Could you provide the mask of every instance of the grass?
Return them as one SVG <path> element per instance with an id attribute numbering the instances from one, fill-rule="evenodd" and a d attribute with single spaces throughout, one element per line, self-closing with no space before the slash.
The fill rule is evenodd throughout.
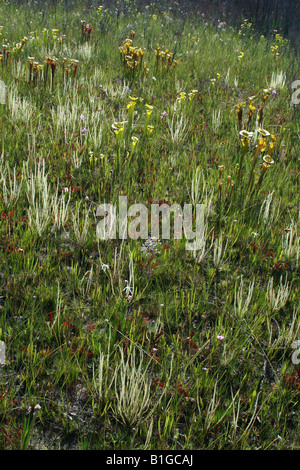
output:
<path id="1" fill-rule="evenodd" d="M 299 108 L 292 103 L 293 83 L 300 75 L 299 64 L 290 43 L 277 32 L 263 37 L 247 19 L 238 30 L 222 19 L 216 25 L 200 12 L 191 18 L 180 11 L 159 9 L 152 5 L 139 11 L 133 2 L 122 2 L 117 10 L 59 2 L 39 10 L 38 5 L 19 7 L 15 2 L 3 2 L 0 8 L 1 48 L 0 79 L 7 86 L 5 104 L 0 104 L 1 151 L 0 156 L 0 340 L 5 343 L 6 359 L 0 370 L 0 448 L 5 449 L 141 449 L 155 450 L 242 449 L 299 449 L 299 369 L 292 360 L 293 344 L 299 337 Z M 117 205 L 119 195 L 127 196 L 129 204 L 142 203 L 150 210 L 153 203 L 205 205 L 205 226 L 197 252 L 185 250 L 185 239 L 112 240 L 102 241 L 96 237 L 97 207 L 106 201 Z"/>

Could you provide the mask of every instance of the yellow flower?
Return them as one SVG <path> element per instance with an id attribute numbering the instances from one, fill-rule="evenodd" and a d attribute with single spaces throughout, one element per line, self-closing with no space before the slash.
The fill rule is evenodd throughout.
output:
<path id="1" fill-rule="evenodd" d="M 121 127 L 115 130 L 114 131 L 114 132 L 116 136 L 117 142 L 122 139 L 123 135 L 124 129 L 125 128 Z"/>
<path id="2" fill-rule="evenodd" d="M 89 154 L 90 156 L 89 161 L 90 159 L 90 164 L 94 164 L 92 163 L 96 164 L 97 160 L 96 156 L 95 158 L 94 155 L 93 151 L 90 151 Z"/>
<path id="3" fill-rule="evenodd" d="M 131 139 L 132 143 L 131 144 L 131 155 L 132 155 L 134 151 L 138 141 L 138 138 L 134 136 L 132 136 Z"/>

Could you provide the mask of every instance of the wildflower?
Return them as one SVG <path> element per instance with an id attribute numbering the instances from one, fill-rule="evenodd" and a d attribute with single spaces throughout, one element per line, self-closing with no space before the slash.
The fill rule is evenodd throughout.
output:
<path id="1" fill-rule="evenodd" d="M 134 151 L 138 141 L 138 138 L 134 136 L 132 136 L 131 141 L 132 141 L 131 150 L 131 155 L 132 155 Z"/>
<path id="2" fill-rule="evenodd" d="M 270 142 L 268 148 L 268 154 L 271 155 L 273 153 L 274 149 L 274 142 Z"/>
<path id="3" fill-rule="evenodd" d="M 109 267 L 106 263 L 105 265 L 103 262 L 101 267 L 104 272 L 109 271 Z"/>
<path id="4" fill-rule="evenodd" d="M 266 155 L 263 157 L 263 161 L 268 165 L 271 165 L 275 162 L 274 161 L 271 157 L 270 155 Z"/>
<path id="5" fill-rule="evenodd" d="M 131 101 L 128 105 L 127 103 L 127 108 L 129 112 L 133 112 L 135 107 L 135 101 Z"/>
<path id="6" fill-rule="evenodd" d="M 168 116 L 168 113 L 165 111 L 163 111 L 160 117 L 162 120 L 163 118 Z"/>
<path id="7" fill-rule="evenodd" d="M 126 284 L 125 288 L 122 290 L 126 292 L 126 297 L 131 296 L 131 299 L 133 294 L 133 289 L 132 287 L 128 285 L 128 280 L 125 280 L 125 284 Z"/>
<path id="8" fill-rule="evenodd" d="M 260 138 L 258 141 L 257 151 L 260 153 L 261 153 L 265 152 L 267 148 L 267 144 L 265 138 Z"/>
<path id="9" fill-rule="evenodd" d="M 152 113 L 153 106 L 151 106 L 147 104 L 145 105 L 148 109 L 146 115 L 146 122 L 145 127 L 147 127 L 148 126 L 150 117 Z"/>
<path id="10" fill-rule="evenodd" d="M 263 89 L 263 94 L 264 92 L 263 98 L 263 102 L 265 102 L 265 101 L 269 95 L 269 91 L 271 90 L 268 89 Z"/>
<path id="11" fill-rule="evenodd" d="M 199 90 L 190 90 L 192 91 L 188 94 L 190 102 L 193 100 L 195 95 L 198 91 Z"/>
<path id="12" fill-rule="evenodd" d="M 241 132 L 242 128 L 242 123 L 243 111 L 243 107 L 244 103 L 239 103 L 237 106 L 237 111 L 238 119 L 239 129 Z"/>
<path id="13" fill-rule="evenodd" d="M 222 188 L 223 182 L 220 178 L 217 183 L 217 185 L 219 189 L 219 195 L 221 199 L 222 192 Z"/>
<path id="14" fill-rule="evenodd" d="M 224 165 L 219 165 L 218 169 L 219 167 L 219 179 L 221 179 L 221 177 L 224 167 Z"/>
<path id="15" fill-rule="evenodd" d="M 120 122 L 116 122 L 111 125 L 113 126 L 111 126 L 114 131 L 120 129 L 120 128 L 124 128 L 124 124 L 128 122 L 127 121 L 124 121 Z"/>
<path id="16" fill-rule="evenodd" d="M 238 133 L 242 136 L 241 137 L 250 139 L 251 138 L 253 137 L 254 133 L 255 132 L 250 132 L 246 130 L 243 130 Z"/>
<path id="17" fill-rule="evenodd" d="M 186 93 L 184 92 L 180 92 L 179 97 L 178 96 L 177 101 L 181 103 L 181 104 L 185 103 L 186 99 Z"/>
<path id="18" fill-rule="evenodd" d="M 217 335 L 217 339 L 221 341 L 224 339 L 224 336 L 220 335 Z"/>
<path id="19" fill-rule="evenodd" d="M 114 130 L 116 136 L 120 138 L 122 137 L 124 129 L 124 127 L 120 127 Z"/>
<path id="20" fill-rule="evenodd" d="M 97 162 L 97 158 L 94 157 L 94 155 L 93 151 L 91 151 L 89 152 L 90 158 L 89 157 L 90 165 L 96 164 Z"/>
<path id="21" fill-rule="evenodd" d="M 267 130 L 260 128 L 258 128 L 258 132 L 264 137 L 267 137 L 271 135 Z"/>
<path id="22" fill-rule="evenodd" d="M 82 114 L 78 117 L 82 120 L 85 120 L 86 119 L 84 115 Z"/>
<path id="23" fill-rule="evenodd" d="M 154 127 L 155 126 L 148 125 L 147 127 L 147 131 L 148 135 L 151 135 L 153 131 Z"/>
<path id="24" fill-rule="evenodd" d="M 79 61 L 74 59 L 73 59 L 72 63 L 74 63 L 74 77 L 76 76 L 77 68 Z"/>
<path id="25" fill-rule="evenodd" d="M 253 138 L 254 134 L 254 132 L 248 132 L 247 130 L 243 130 L 239 132 L 239 134 L 241 137 L 241 141 L 242 145 L 244 148 L 248 148 L 250 140 Z"/>

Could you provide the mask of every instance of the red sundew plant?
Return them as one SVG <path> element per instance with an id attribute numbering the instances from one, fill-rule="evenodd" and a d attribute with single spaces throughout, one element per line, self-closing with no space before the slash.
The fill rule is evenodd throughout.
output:
<path id="1" fill-rule="evenodd" d="M 189 395 L 183 387 L 183 386 L 180 382 L 180 384 L 173 387 L 169 392 L 170 395 L 175 395 L 176 393 L 185 397 L 185 398 L 189 396 Z M 158 380 L 160 379 L 154 379 L 152 383 L 158 387 L 164 388 L 166 387 L 166 383 L 161 381 Z"/>

